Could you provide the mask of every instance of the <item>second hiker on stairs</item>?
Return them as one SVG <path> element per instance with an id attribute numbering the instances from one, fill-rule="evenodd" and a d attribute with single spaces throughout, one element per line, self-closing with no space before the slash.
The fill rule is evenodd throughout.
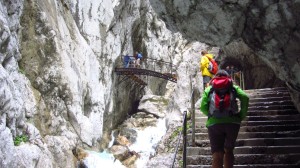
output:
<path id="1" fill-rule="evenodd" d="M 206 124 L 208 131 L 211 148 L 212 156 L 212 168 L 223 168 L 223 160 L 224 162 L 224 168 L 233 168 L 234 158 L 233 152 L 240 127 L 241 121 L 246 117 L 248 109 L 249 102 L 249 98 L 245 92 L 239 87 L 233 84 L 232 80 L 229 74 L 224 70 L 219 70 L 216 75 L 211 81 L 211 86 L 207 87 L 204 92 L 202 98 L 200 110 L 208 117 Z M 238 109 L 237 104 L 236 98 L 240 99 L 240 110 Z"/>
<path id="2" fill-rule="evenodd" d="M 213 55 L 208 53 L 208 52 L 204 50 L 204 51 L 201 52 L 202 58 L 201 56 L 200 67 L 200 71 L 202 72 L 203 80 L 203 87 L 204 89 L 209 86 L 209 83 L 212 78 L 217 71 L 218 67 L 217 63 L 214 61 L 213 56 Z M 214 64 L 211 63 L 213 62 Z"/>

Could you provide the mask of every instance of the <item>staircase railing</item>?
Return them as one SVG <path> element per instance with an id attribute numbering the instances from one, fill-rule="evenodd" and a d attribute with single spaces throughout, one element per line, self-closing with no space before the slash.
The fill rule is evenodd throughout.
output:
<path id="1" fill-rule="evenodd" d="M 183 147 L 184 145 L 183 150 L 183 168 L 186 168 L 186 135 L 187 123 L 186 125 L 187 121 L 187 111 L 184 111 L 183 116 L 183 129 L 178 136 L 178 138 L 175 151 L 173 158 L 173 162 L 171 167 L 174 168 L 175 163 L 176 161 L 176 157 L 178 152 L 178 148 L 180 144 L 180 141 L 183 133 Z"/>
<path id="2" fill-rule="evenodd" d="M 192 127 L 192 146 L 195 146 L 195 94 L 194 89 L 192 83 L 192 76 L 190 76 L 190 83 L 191 95 L 190 99 L 191 105 L 191 111 L 190 109 L 191 113 Z"/>
<path id="3" fill-rule="evenodd" d="M 182 128 L 183 128 L 178 137 L 178 139 L 177 143 L 176 148 L 173 159 L 172 168 L 173 168 L 176 160 L 176 156 L 178 152 L 178 148 L 180 143 L 180 140 L 183 133 L 183 155 L 182 157 L 183 163 L 182 167 L 185 168 L 186 168 L 186 161 L 187 153 L 186 155 L 187 147 L 187 111 L 184 111 L 183 116 L 183 124 Z M 195 146 L 195 98 L 194 89 L 192 85 L 192 76 L 190 76 L 190 83 L 191 95 L 190 99 L 191 107 L 189 111 L 191 112 L 192 124 L 192 146 Z"/>
<path id="4" fill-rule="evenodd" d="M 233 72 L 235 73 L 231 74 L 232 79 L 234 80 L 236 84 L 240 86 L 244 91 L 245 88 L 244 75 L 243 71 L 239 71 L 237 72 Z"/>

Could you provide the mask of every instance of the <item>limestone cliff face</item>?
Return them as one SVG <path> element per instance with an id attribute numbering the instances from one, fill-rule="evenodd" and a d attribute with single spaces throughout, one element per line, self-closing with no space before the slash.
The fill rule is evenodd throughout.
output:
<path id="1" fill-rule="evenodd" d="M 77 145 L 98 149 L 107 140 L 105 132 L 117 126 L 134 109 L 133 105 L 146 93 L 164 94 L 166 83 L 155 78 L 149 78 L 147 88 L 140 89 L 129 81 L 119 84 L 120 78 L 114 74 L 114 68 L 121 65 L 121 55 L 141 51 L 145 58 L 155 58 L 174 63 L 177 69 L 178 81 L 168 110 L 173 112 L 170 118 L 179 120 L 181 111 L 187 108 L 190 91 L 190 78 L 197 90 L 202 90 L 201 85 L 202 79 L 198 69 L 199 51 L 210 48 L 216 56 L 219 47 L 223 48 L 224 54 L 223 60 L 234 59 L 246 70 L 249 76 L 265 67 L 272 78 L 268 81 L 263 75 L 259 77 L 252 75 L 248 82 L 255 80 L 250 86 L 255 87 L 265 87 L 271 79 L 286 81 L 295 97 L 295 101 L 299 101 L 299 47 L 299 1 L 269 1 L 253 2 L 248 0 L 194 1 L 129 0 L 44 0 L 2 0 L 0 4 L 0 131 L 1 167 L 70 167 L 74 167 L 71 149 Z M 16 147 L 13 143 L 13 138 L 23 134 L 29 135 L 30 143 Z"/>
<path id="2" fill-rule="evenodd" d="M 8 1 L 0 2 L 1 12 L 1 65 L 0 69 L 1 101 L 1 154 L 1 160 L 0 167 L 48 167 L 74 167 L 71 149 L 77 145 L 98 149 L 107 140 L 105 132 L 111 130 L 123 121 L 132 110 L 134 105 L 146 91 L 128 81 L 119 85 L 119 79 L 114 73 L 114 67 L 122 65 L 120 56 L 127 53 L 132 54 L 136 51 L 141 51 L 145 57 L 150 57 L 172 62 L 178 65 L 181 61 L 181 53 L 190 50 L 186 46 L 188 41 L 182 38 L 180 33 L 175 34 L 165 28 L 165 24 L 157 17 L 148 1 L 100 1 L 96 0 L 80 1 L 56 0 L 44 1 L 36 0 L 24 1 L 20 0 Z M 16 137 L 23 134 L 29 135 L 30 145 L 13 146 L 13 141 Z M 149 92 L 158 93 L 155 78 L 149 82 Z M 193 59 L 196 66 L 199 58 Z"/>

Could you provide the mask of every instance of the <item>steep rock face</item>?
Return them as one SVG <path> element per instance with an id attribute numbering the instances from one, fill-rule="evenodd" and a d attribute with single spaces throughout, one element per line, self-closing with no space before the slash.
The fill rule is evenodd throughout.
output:
<path id="1" fill-rule="evenodd" d="M 35 164 L 39 167 L 74 167 L 71 149 L 77 145 L 93 148 L 98 148 L 108 140 L 104 131 L 110 131 L 125 119 L 128 113 L 133 109 L 132 105 L 138 101 L 145 92 L 130 82 L 120 84 L 119 78 L 113 72 L 114 68 L 121 65 L 121 55 L 141 50 L 145 58 L 150 57 L 175 63 L 178 67 L 182 60 L 182 53 L 193 53 L 197 57 L 187 60 L 197 66 L 199 59 L 197 52 L 207 46 L 197 43 L 192 50 L 189 43 L 180 33 L 174 33 L 166 29 L 165 25 L 156 15 L 148 1 L 83 1 L 54 0 L 48 1 L 17 1 L 2 1 L 0 5 L 1 9 L 1 65 L 0 69 L 1 99 L 1 147 L 1 167 L 31 167 Z M 30 145 L 17 147 L 13 145 L 13 139 L 22 134 L 29 135 Z M 148 80 L 150 86 L 146 90 L 152 93 L 158 93 L 157 89 L 166 85 L 164 81 L 159 87 L 154 77 Z M 184 66 L 178 73 L 188 73 Z M 184 97 L 180 99 L 174 98 L 174 101 L 185 102 Z M 184 94 L 184 88 L 190 86 L 186 83 L 181 89 Z M 175 109 L 177 115 L 180 115 L 181 110 Z M 34 151 L 31 156 L 27 151 Z M 25 162 L 22 156 L 27 156 Z M 192 73 L 197 73 L 194 68 Z"/>
<path id="2" fill-rule="evenodd" d="M 43 105 L 39 104 L 41 108 L 34 116 L 34 123 L 44 135 L 59 135 L 63 134 L 69 138 L 74 140 L 78 135 L 82 142 L 90 146 L 94 144 L 102 133 L 102 124 L 104 101 L 104 95 L 107 94 L 105 90 L 101 90 L 102 87 L 106 87 L 106 83 L 100 80 L 100 66 L 96 56 L 91 48 L 82 37 L 76 26 L 71 14 L 61 2 L 49 1 L 26 1 L 24 4 L 24 11 L 21 20 L 22 32 L 21 41 L 22 51 L 21 49 L 22 58 L 20 61 L 20 66 L 25 72 L 37 92 L 41 95 L 39 98 Z"/>

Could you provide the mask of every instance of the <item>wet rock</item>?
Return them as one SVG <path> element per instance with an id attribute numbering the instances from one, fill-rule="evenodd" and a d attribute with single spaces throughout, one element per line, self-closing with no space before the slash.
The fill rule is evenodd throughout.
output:
<path id="1" fill-rule="evenodd" d="M 132 155 L 132 156 L 123 161 L 122 163 L 128 167 L 132 166 L 138 158 L 138 156 L 136 155 Z"/>
<path id="2" fill-rule="evenodd" d="M 121 161 L 123 161 L 129 157 L 129 150 L 127 146 L 118 145 L 114 145 L 109 149 L 110 153 L 112 153 L 113 154 L 115 158 Z"/>
<path id="3" fill-rule="evenodd" d="M 151 158 L 149 162 L 147 163 L 146 168 L 152 168 L 156 167 L 163 168 L 170 168 L 172 166 L 174 154 L 170 153 L 169 154 L 165 153 L 166 154 L 162 154 L 157 157 Z M 179 166 L 178 164 L 177 166 Z"/>
<path id="4" fill-rule="evenodd" d="M 137 131 L 135 129 L 131 128 L 121 128 L 120 131 L 120 135 L 124 136 L 128 139 L 131 144 L 135 142 L 137 137 Z"/>
<path id="5" fill-rule="evenodd" d="M 79 147 L 74 147 L 72 150 L 73 155 L 74 155 L 77 160 L 77 166 L 80 168 L 86 168 L 88 167 L 84 162 L 84 158 L 85 160 L 88 156 L 88 153 L 83 149 Z"/>
<path id="6" fill-rule="evenodd" d="M 118 137 L 116 139 L 115 144 L 118 145 L 128 146 L 132 143 L 124 136 L 118 135 Z"/>
<path id="7" fill-rule="evenodd" d="M 155 115 L 157 117 L 162 118 L 164 117 L 166 113 L 166 109 L 168 104 L 168 99 L 162 96 L 152 95 L 146 95 L 140 100 L 140 104 L 138 108 L 138 111 L 141 111 L 146 113 Z"/>
<path id="8" fill-rule="evenodd" d="M 139 112 L 133 115 L 123 123 L 120 127 L 135 128 L 142 128 L 142 129 L 149 126 L 155 126 L 157 122 L 157 117 L 155 115 L 143 112 Z"/>

